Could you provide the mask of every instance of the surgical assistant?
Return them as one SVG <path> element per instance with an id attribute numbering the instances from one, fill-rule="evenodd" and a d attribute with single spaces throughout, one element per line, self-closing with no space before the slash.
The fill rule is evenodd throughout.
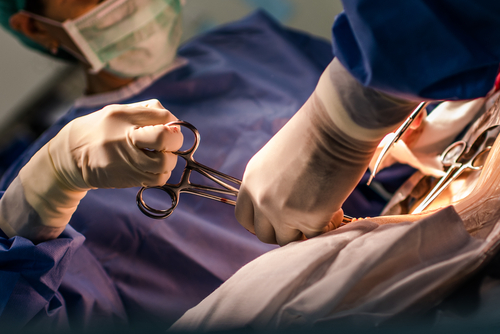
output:
<path id="1" fill-rule="evenodd" d="M 275 136 L 252 158 L 246 169 L 236 207 L 236 215 L 239 222 L 252 231 L 263 241 L 282 245 L 306 237 L 310 238 L 339 225 L 342 204 L 364 173 L 379 142 L 387 133 L 397 128 L 422 99 L 452 100 L 482 97 L 493 89 L 500 62 L 500 43 L 496 42 L 500 24 L 500 4 L 495 1 L 432 1 L 412 0 L 403 2 L 395 1 L 358 0 L 344 2 L 344 12 L 337 17 L 332 28 L 334 59 L 323 73 L 315 90 L 309 99 L 279 133 Z"/>

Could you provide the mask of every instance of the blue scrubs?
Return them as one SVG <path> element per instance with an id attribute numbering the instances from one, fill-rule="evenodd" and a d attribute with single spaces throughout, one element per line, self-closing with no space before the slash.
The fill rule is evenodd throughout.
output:
<path id="1" fill-rule="evenodd" d="M 500 29 L 500 2 L 495 0 L 343 0 L 344 12 L 337 17 L 332 29 L 334 54 L 347 69 L 364 85 L 394 94 L 408 97 L 451 100 L 458 99 L 470 99 L 484 96 L 492 89 L 500 62 L 500 44 L 498 40 Z"/>
<path id="2" fill-rule="evenodd" d="M 166 327 L 215 289 L 244 264 L 274 247 L 261 242 L 237 223 L 231 206 L 187 194 L 181 196 L 179 206 L 167 220 L 155 220 L 144 216 L 135 205 L 136 189 L 102 189 L 89 191 L 78 207 L 68 226 L 59 238 L 36 245 L 22 237 L 0 238 L 0 326 L 39 326 L 53 329 L 149 325 Z M 134 96 L 119 102 L 129 103 L 156 98 L 179 118 L 195 125 L 201 133 L 201 144 L 194 157 L 203 164 L 241 178 L 247 162 L 284 124 L 301 106 L 313 91 L 321 73 L 332 59 L 331 46 L 326 42 L 282 27 L 264 13 L 259 12 L 243 20 L 217 29 L 190 41 L 179 50 L 179 55 L 187 59 L 189 64 L 168 73 Z M 4 190 L 33 154 L 71 120 L 104 107 L 97 106 L 92 108 L 73 108 L 43 135 L 5 175 L 0 186 Z M 181 168 L 177 168 L 170 182 L 178 182 Z M 157 208 L 165 204 L 161 199 L 151 203 Z M 180 159 L 177 167 L 184 167 Z"/>

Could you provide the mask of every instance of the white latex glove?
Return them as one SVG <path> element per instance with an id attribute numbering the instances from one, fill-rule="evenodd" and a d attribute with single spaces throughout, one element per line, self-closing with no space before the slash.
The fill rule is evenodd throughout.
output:
<path id="1" fill-rule="evenodd" d="M 283 245 L 292 241 L 305 237 L 310 238 L 340 225 L 342 216 L 341 205 L 352 191 L 365 171 L 377 145 L 384 135 L 396 128 L 416 106 L 418 102 L 412 102 L 394 98 L 384 94 L 362 86 L 334 59 L 322 75 L 315 90 L 309 99 L 297 113 L 248 163 L 238 197 L 235 214 L 238 220 L 244 227 L 256 234 L 261 241 Z"/>
<path id="2" fill-rule="evenodd" d="M 1 201 L 9 202 L 9 192 L 25 198 L 26 202 L 32 207 L 38 216 L 34 225 L 28 217 L 17 217 L 14 222 L 5 217 L 11 216 L 3 204 L 0 211 L 0 225 L 8 236 L 21 235 L 36 239 L 40 239 L 56 237 L 64 228 L 77 206 L 88 190 L 95 188 L 119 188 L 162 185 L 168 180 L 171 170 L 176 166 L 177 156 L 169 152 L 178 150 L 182 145 L 183 137 L 178 126 L 169 127 L 164 124 L 178 120 L 155 99 L 128 105 L 110 105 L 94 113 L 76 119 L 67 124 L 55 137 L 39 150 L 20 172 L 17 181 L 10 186 L 22 185 L 22 189 L 8 189 Z"/>

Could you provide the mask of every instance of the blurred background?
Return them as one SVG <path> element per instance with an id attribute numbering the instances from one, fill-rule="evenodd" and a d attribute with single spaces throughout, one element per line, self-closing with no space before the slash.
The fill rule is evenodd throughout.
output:
<path id="1" fill-rule="evenodd" d="M 0 68 L 0 155 L 0 176 L 22 151 L 51 124 L 70 108 L 75 99 L 82 95 L 84 87 L 83 75 L 78 67 L 49 57 L 27 49 L 6 32 L 0 29 L 0 58 L 2 66 Z M 211 29 L 221 24 L 236 20 L 247 15 L 258 8 L 265 10 L 283 24 L 329 40 L 331 28 L 334 18 L 343 8 L 339 0 L 186 0 L 183 17 L 184 23 L 184 41 L 195 35 Z"/>

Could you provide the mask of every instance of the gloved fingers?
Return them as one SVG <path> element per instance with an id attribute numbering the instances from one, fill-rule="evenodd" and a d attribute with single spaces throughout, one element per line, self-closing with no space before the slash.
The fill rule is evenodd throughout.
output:
<path id="1" fill-rule="evenodd" d="M 284 225 L 280 225 L 280 229 L 277 231 L 276 236 L 276 240 L 278 244 L 278 245 L 283 246 L 289 243 L 294 241 L 303 240 L 305 235 L 306 238 L 310 238 L 315 236 L 318 234 L 316 234 L 309 236 L 299 230 L 289 227 L 287 227 L 285 223 Z"/>
<path id="2" fill-rule="evenodd" d="M 254 211 L 254 225 L 255 233 L 259 240 L 265 243 L 272 244 L 280 244 L 276 237 L 276 233 L 274 227 L 264 214 L 260 211 Z"/>
<path id="3" fill-rule="evenodd" d="M 141 171 L 154 174 L 162 174 L 169 173 L 174 169 L 177 162 L 177 155 L 170 152 L 180 150 L 183 140 L 183 136 L 178 126 L 167 126 L 163 124 L 142 127 L 133 129 L 129 134 L 129 138 L 134 147 L 142 151 L 140 155 L 134 159 L 134 165 Z"/>
<path id="4" fill-rule="evenodd" d="M 323 228 L 320 234 L 322 234 L 336 229 L 340 227 L 342 223 L 343 219 L 344 213 L 342 209 L 338 209 L 340 210 L 335 211 L 327 225 Z"/>
<path id="5" fill-rule="evenodd" d="M 335 229 L 341 226 L 341 225 L 343 221 L 344 213 L 342 208 L 341 208 L 334 212 L 330 220 L 330 223 L 333 224 L 333 225 Z"/>
<path id="6" fill-rule="evenodd" d="M 278 226 L 281 227 L 279 231 L 275 230 L 275 226 L 270 221 L 261 210 L 256 210 L 252 199 L 248 191 L 246 189 L 244 182 L 238 194 L 235 210 L 235 216 L 239 223 L 249 231 L 253 233 L 258 237 L 260 241 L 271 244 L 278 244 L 281 246 L 285 245 L 290 242 L 303 239 L 304 235 L 300 230 L 290 227 L 286 223 Z"/>
<path id="7" fill-rule="evenodd" d="M 136 103 L 120 105 L 109 105 L 103 108 L 102 112 L 108 113 L 108 116 L 116 117 L 122 120 L 125 119 L 133 125 L 141 127 L 150 125 L 163 124 L 178 120 L 170 111 L 164 108 L 158 100 L 149 100 Z"/>
<path id="8" fill-rule="evenodd" d="M 316 224 L 317 228 L 313 227 L 308 229 L 309 230 L 303 229 L 302 231 L 307 238 L 310 239 L 322 234 L 328 232 L 332 231 L 340 227 L 344 218 L 344 210 L 341 208 L 335 211 L 327 222 L 323 224 Z"/>
<path id="9" fill-rule="evenodd" d="M 141 186 L 146 187 L 148 187 L 161 186 L 168 182 L 169 177 L 170 179 L 171 171 L 159 174 L 148 173 L 146 172 L 141 174 Z"/>
<path id="10" fill-rule="evenodd" d="M 132 164 L 140 171 L 144 173 L 158 175 L 169 173 L 175 168 L 177 162 L 178 156 L 172 153 L 166 152 L 160 152 L 156 151 L 152 152 L 145 151 L 141 151 L 136 158 L 133 159 Z"/>
<path id="11" fill-rule="evenodd" d="M 244 186 L 242 186 L 238 194 L 235 209 L 235 216 L 238 222 L 246 229 L 251 233 L 256 234 L 254 226 L 254 207 L 251 198 L 246 190 Z"/>
<path id="12" fill-rule="evenodd" d="M 165 109 L 159 108 L 149 108 L 140 106 L 132 107 L 126 106 L 123 110 L 127 114 L 126 116 L 131 124 L 135 126 L 140 127 L 162 124 L 164 124 L 178 120 L 170 111 Z"/>
<path id="13" fill-rule="evenodd" d="M 178 125 L 168 126 L 164 124 L 145 126 L 133 129 L 130 134 L 130 140 L 134 146 L 140 149 L 153 150 L 159 152 L 173 152 L 178 150 L 181 148 L 183 141 L 183 136 Z"/>
<path id="14" fill-rule="evenodd" d="M 164 109 L 166 110 L 160 102 L 156 99 L 149 99 L 151 100 L 147 100 L 134 103 L 126 104 L 125 103 L 126 106 L 135 107 L 142 107 L 151 108 Z"/>

